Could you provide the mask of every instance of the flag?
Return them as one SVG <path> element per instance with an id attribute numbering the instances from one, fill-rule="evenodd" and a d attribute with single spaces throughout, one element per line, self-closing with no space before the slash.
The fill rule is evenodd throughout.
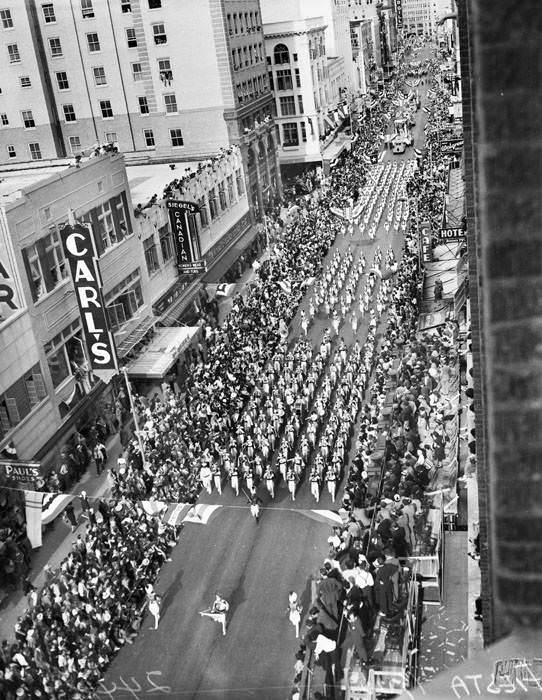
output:
<path id="1" fill-rule="evenodd" d="M 423 155 L 421 150 L 414 148 L 414 152 L 416 157 L 419 158 L 423 157 L 421 156 Z"/>
<path id="2" fill-rule="evenodd" d="M 288 296 L 291 294 L 291 282 L 288 280 L 282 280 L 278 281 L 278 284 Z"/>
<path id="3" fill-rule="evenodd" d="M 207 524 L 212 514 L 218 509 L 223 506 L 217 505 L 199 504 L 192 507 L 192 509 L 187 513 L 183 519 L 183 522 L 189 522 L 199 524 Z"/>
<path id="4" fill-rule="evenodd" d="M 26 530 L 28 538 L 31 544 L 32 548 L 38 548 L 42 546 L 42 502 L 44 494 L 40 492 L 32 491 L 25 491 Z"/>
<path id="5" fill-rule="evenodd" d="M 313 513 L 323 519 L 323 522 L 332 522 L 343 526 L 343 519 L 340 514 L 336 511 L 328 510 L 312 509 L 308 512 Z"/>
<path id="6" fill-rule="evenodd" d="M 143 508 L 148 515 L 155 515 L 162 512 L 166 508 L 166 504 L 161 501 L 142 501 L 141 504 Z"/>
<path id="7" fill-rule="evenodd" d="M 41 519 L 43 525 L 47 524 L 53 521 L 75 497 L 73 494 L 56 494 L 48 493 L 43 496 Z"/>
<path id="8" fill-rule="evenodd" d="M 181 503 L 173 503 L 168 505 L 166 510 L 162 517 L 162 521 L 167 524 L 173 526 L 179 525 L 188 513 L 194 506 L 193 504 Z"/>
<path id="9" fill-rule="evenodd" d="M 221 283 L 217 285 L 216 294 L 216 296 L 228 296 L 235 287 L 235 284 L 234 284 Z"/>

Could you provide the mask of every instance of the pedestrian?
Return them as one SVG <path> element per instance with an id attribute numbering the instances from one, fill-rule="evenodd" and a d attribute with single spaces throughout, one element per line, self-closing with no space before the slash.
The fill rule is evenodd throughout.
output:
<path id="1" fill-rule="evenodd" d="M 154 631 L 158 628 L 160 617 L 160 604 L 161 598 L 154 592 L 149 596 L 148 607 L 150 612 L 154 618 L 154 624 L 155 622 Z"/>
<path id="2" fill-rule="evenodd" d="M 96 466 L 96 472 L 99 477 L 103 470 L 107 457 L 107 451 L 105 446 L 100 440 L 95 446 L 93 450 L 93 456 Z"/>
<path id="3" fill-rule="evenodd" d="M 295 629 L 296 635 L 296 639 L 299 638 L 299 629 L 301 618 L 301 612 L 302 608 L 298 601 L 298 597 L 296 591 L 290 591 L 289 593 L 288 606 L 288 610 L 287 610 L 290 622 L 291 622 Z"/>
<path id="4" fill-rule="evenodd" d="M 75 514 L 73 503 L 69 502 L 65 508 L 63 514 L 68 523 L 71 527 L 72 534 L 77 528 L 78 523 Z"/>

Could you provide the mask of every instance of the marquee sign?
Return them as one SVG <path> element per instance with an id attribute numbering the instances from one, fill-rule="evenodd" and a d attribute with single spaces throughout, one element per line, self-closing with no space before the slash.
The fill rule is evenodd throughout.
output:
<path id="1" fill-rule="evenodd" d="M 82 326 L 92 370 L 112 370 L 117 371 L 117 362 L 115 346 L 111 332 L 109 331 L 105 305 L 102 292 L 103 286 L 98 266 L 98 259 L 93 234 L 90 225 L 75 224 L 67 226 L 61 230 L 61 236 L 64 252 L 69 265 L 82 321 Z"/>
<path id="2" fill-rule="evenodd" d="M 196 203 L 188 201 L 167 200 L 166 204 L 175 241 L 177 257 L 177 266 L 180 272 L 187 274 L 198 274 L 206 270 L 206 263 L 201 258 L 201 252 L 199 239 L 195 222 L 195 214 L 199 213 L 200 209 Z"/>
<path id="3" fill-rule="evenodd" d="M 395 9 L 397 29 L 402 29 L 403 25 L 403 17 L 402 0 L 395 0 Z"/>

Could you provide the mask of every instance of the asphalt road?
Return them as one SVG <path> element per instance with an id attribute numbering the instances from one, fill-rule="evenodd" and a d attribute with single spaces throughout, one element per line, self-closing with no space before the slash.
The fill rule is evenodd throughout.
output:
<path id="1" fill-rule="evenodd" d="M 242 700 L 246 699 L 283 700 L 289 697 L 295 653 L 298 647 L 294 630 L 286 614 L 289 590 L 298 591 L 306 614 L 310 600 L 310 576 L 317 571 L 326 555 L 326 542 L 332 524 L 311 513 L 312 509 L 336 508 L 325 491 L 317 506 L 305 481 L 300 486 L 293 504 L 284 484 L 279 485 L 273 503 L 265 490 L 260 489 L 264 504 L 259 525 L 251 518 L 245 497 L 236 497 L 227 485 L 222 496 L 200 496 L 200 502 L 225 506 L 215 511 L 207 525 L 185 523 L 181 538 L 172 555 L 172 561 L 163 567 L 155 589 L 163 596 L 161 624 L 156 632 L 148 615 L 134 644 L 123 648 L 111 666 L 96 696 L 120 700 L 126 698 L 165 697 L 200 700 Z M 402 233 L 386 233 L 380 225 L 375 241 L 339 237 L 334 248 L 353 247 L 355 257 L 362 248 L 369 266 L 377 244 L 385 252 L 391 242 L 398 256 L 402 242 Z M 215 622 L 197 614 L 211 605 L 217 590 L 230 602 L 229 624 L 226 637 Z M 310 328 L 310 337 L 316 344 L 330 321 L 320 316 Z M 422 144 L 426 114 L 420 110 L 414 132 L 416 148 Z M 340 332 L 349 346 L 354 341 L 351 329 L 346 322 Z M 412 148 L 402 155 L 385 154 L 384 160 L 413 158 Z M 367 331 L 367 323 L 361 321 L 356 335 L 363 341 Z M 299 332 L 297 317 L 292 324 L 292 336 Z M 420 86 L 423 101 L 428 86 Z"/>

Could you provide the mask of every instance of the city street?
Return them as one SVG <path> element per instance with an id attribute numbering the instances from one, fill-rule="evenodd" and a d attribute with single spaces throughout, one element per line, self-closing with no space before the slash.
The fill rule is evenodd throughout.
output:
<path id="1" fill-rule="evenodd" d="M 286 697 L 297 648 L 294 631 L 286 613 L 289 591 L 294 590 L 300 595 L 304 614 L 310 601 L 310 576 L 316 573 L 327 553 L 326 542 L 332 523 L 326 524 L 321 517 L 309 512 L 313 508 L 338 510 L 340 498 L 333 504 L 325 489 L 317 506 L 305 480 L 300 486 L 293 503 L 284 484 L 280 484 L 273 502 L 262 487 L 259 492 L 264 502 L 260 523 L 256 524 L 242 495 L 237 498 L 227 484 L 222 495 L 202 493 L 198 502 L 226 506 L 215 511 L 207 525 L 186 523 L 170 563 L 165 564 L 155 588 L 163 596 L 161 621 L 157 631 L 153 631 L 149 615 L 133 646 L 123 648 L 110 667 L 98 693 L 100 697 L 121 698 L 141 698 L 148 694 L 202 700 L 256 698 L 280 700 Z M 338 249 L 342 251 L 352 245 L 355 260 L 362 250 L 369 267 L 377 245 L 385 252 L 390 244 L 399 256 L 403 237 L 401 232 L 385 232 L 382 217 L 375 241 L 365 236 L 339 236 L 327 259 Z M 218 590 L 230 603 L 228 634 L 223 638 L 220 626 L 197 614 L 210 606 Z M 315 346 L 330 321 L 321 314 L 310 327 L 309 336 Z M 420 109 L 413 132 L 417 149 L 422 145 L 426 113 Z M 350 348 L 354 338 L 350 324 L 346 321 L 338 332 Z M 412 159 L 412 148 L 402 155 L 385 154 L 384 165 L 390 160 L 400 162 Z M 360 321 L 356 337 L 363 343 L 367 333 L 367 314 Z M 290 340 L 300 333 L 298 315 L 292 322 Z M 423 102 L 427 88 L 420 87 Z M 307 309 L 307 299 L 300 308 Z"/>

